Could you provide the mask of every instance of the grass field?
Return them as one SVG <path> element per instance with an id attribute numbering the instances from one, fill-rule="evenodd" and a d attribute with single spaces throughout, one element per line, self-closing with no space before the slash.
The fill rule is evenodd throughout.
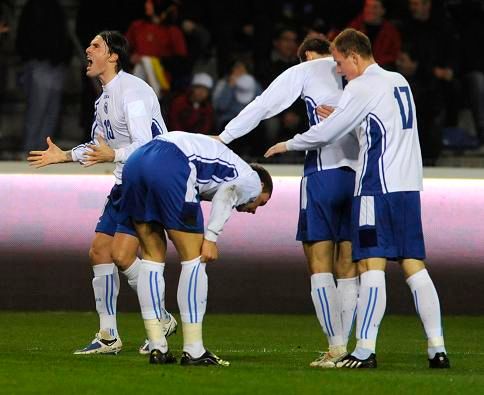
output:
<path id="1" fill-rule="evenodd" d="M 445 324 L 447 346 L 453 368 L 445 371 L 428 370 L 422 329 L 416 317 L 387 316 L 382 324 L 377 352 L 379 367 L 374 370 L 320 370 L 307 367 L 309 363 L 325 345 L 315 317 L 303 315 L 208 315 L 204 326 L 206 347 L 233 363 L 229 368 L 165 366 L 149 366 L 147 358 L 137 354 L 137 348 L 145 337 L 139 314 L 119 314 L 119 324 L 124 345 L 123 351 L 118 356 L 73 356 L 72 351 L 90 341 L 97 328 L 97 316 L 92 313 L 12 313 L 0 312 L 0 394 L 143 394 L 317 394 L 321 393 L 428 394 L 484 393 L 484 347 L 481 343 L 484 325 L 484 317 L 446 317 Z M 181 349 L 181 331 L 170 338 L 170 347 L 178 357 Z"/>

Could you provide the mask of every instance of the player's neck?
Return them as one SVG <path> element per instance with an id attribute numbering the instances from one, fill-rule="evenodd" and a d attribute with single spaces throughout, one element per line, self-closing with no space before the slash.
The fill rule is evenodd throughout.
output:
<path id="1" fill-rule="evenodd" d="M 102 85 L 105 86 L 117 76 L 118 72 L 114 69 L 110 69 L 108 70 L 107 70 L 101 74 L 98 77 Z"/>

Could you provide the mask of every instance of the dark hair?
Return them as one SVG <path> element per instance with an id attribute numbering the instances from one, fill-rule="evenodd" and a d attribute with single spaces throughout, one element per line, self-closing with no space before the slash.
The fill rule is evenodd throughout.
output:
<path id="1" fill-rule="evenodd" d="M 359 55 L 363 58 L 368 59 L 372 57 L 372 50 L 370 41 L 368 37 L 363 33 L 351 28 L 347 28 L 337 35 L 332 44 L 332 46 L 338 50 L 342 54 L 347 58 L 352 52 Z"/>
<path id="2" fill-rule="evenodd" d="M 114 53 L 118 55 L 116 70 L 118 72 L 121 70 L 128 70 L 130 65 L 129 60 L 129 45 L 127 39 L 120 32 L 111 30 L 107 30 L 99 33 L 98 34 L 105 42 L 108 48 L 110 54 Z"/>
<path id="3" fill-rule="evenodd" d="M 302 63 L 307 60 L 306 55 L 306 51 L 312 51 L 317 53 L 321 55 L 331 55 L 330 48 L 331 43 L 327 40 L 319 37 L 307 37 L 301 44 L 298 49 L 298 56 Z"/>
<path id="4" fill-rule="evenodd" d="M 269 172 L 263 167 L 258 164 L 254 163 L 249 164 L 253 170 L 256 171 L 261 181 L 264 185 L 263 186 L 262 192 L 268 193 L 272 196 L 273 186 L 272 178 Z"/>

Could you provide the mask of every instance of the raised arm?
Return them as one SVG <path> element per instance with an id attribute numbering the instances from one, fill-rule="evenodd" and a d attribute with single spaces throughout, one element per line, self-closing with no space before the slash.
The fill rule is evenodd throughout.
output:
<path id="1" fill-rule="evenodd" d="M 301 134 L 297 134 L 291 139 L 277 144 L 269 148 L 265 154 L 265 158 L 288 151 L 298 151 L 311 150 L 329 144 L 342 137 L 356 128 L 362 121 L 366 115 L 366 111 L 368 100 L 363 96 L 357 97 L 349 91 L 345 90 L 336 108 L 328 118 L 313 126 L 308 130 Z"/>
<path id="2" fill-rule="evenodd" d="M 227 124 L 224 131 L 218 136 L 221 141 L 227 144 L 234 140 L 247 134 L 251 131 L 263 120 L 269 118 L 278 114 L 289 107 L 300 97 L 303 87 L 305 76 L 303 69 L 293 66 L 277 77 L 261 95 L 257 97 L 250 103 L 234 118 Z"/>

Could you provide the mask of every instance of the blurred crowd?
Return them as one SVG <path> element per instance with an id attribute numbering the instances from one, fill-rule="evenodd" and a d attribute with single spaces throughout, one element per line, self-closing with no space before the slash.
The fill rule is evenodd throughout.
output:
<path id="1" fill-rule="evenodd" d="M 414 93 L 424 164 L 433 165 L 446 145 L 484 151 L 484 54 L 477 48 L 484 40 L 484 1 L 480 0 L 291 0 L 243 0 L 232 3 L 213 0 L 80 0 L 74 29 L 69 29 L 65 13 L 58 0 L 28 0 L 22 10 L 15 35 L 17 53 L 23 64 L 21 83 L 25 91 L 27 106 L 25 117 L 23 150 L 41 148 L 46 134 L 52 134 L 58 125 L 65 74 L 73 55 L 84 58 L 83 51 L 95 34 L 103 30 L 119 30 L 125 34 L 131 46 L 131 72 L 147 81 L 158 95 L 169 130 L 183 130 L 217 135 L 230 120 L 271 83 L 281 72 L 298 63 L 297 48 L 306 35 L 323 35 L 330 39 L 347 26 L 363 31 L 371 40 L 376 61 L 384 68 L 401 72 L 409 81 Z M 232 148 L 246 157 L 259 157 L 269 145 L 307 129 L 306 108 L 301 100 L 276 118 L 263 122 L 256 131 L 237 141 Z M 89 80 L 81 69 L 82 85 L 80 122 L 87 141 L 90 137 L 94 102 L 100 91 L 99 83 Z M 0 45 L 3 34 L 9 34 L 9 25 L 2 17 L 11 0 L 0 0 Z M 462 127 L 461 115 L 464 110 L 471 114 L 472 131 Z"/>

